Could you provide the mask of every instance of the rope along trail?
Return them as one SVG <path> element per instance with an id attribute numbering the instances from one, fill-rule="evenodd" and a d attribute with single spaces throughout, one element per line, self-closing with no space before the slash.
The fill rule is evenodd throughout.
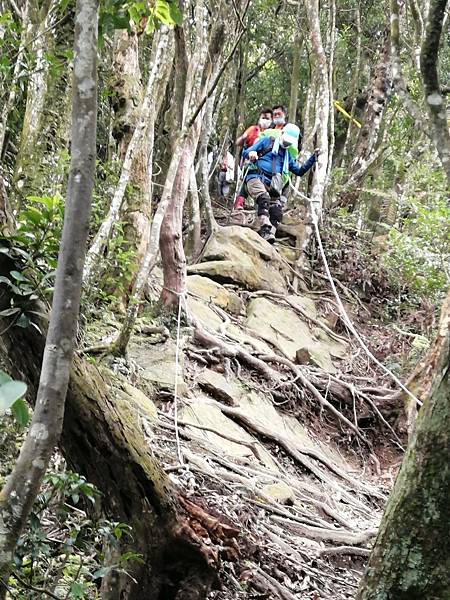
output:
<path id="1" fill-rule="evenodd" d="M 349 317 L 342 302 L 334 282 L 328 263 L 324 250 L 318 225 L 318 218 L 313 206 L 313 201 L 308 197 L 299 191 L 289 182 L 290 186 L 293 190 L 295 194 L 309 202 L 313 226 L 322 261 L 324 265 L 327 277 L 336 300 L 341 315 L 346 326 L 353 335 L 369 358 L 382 369 L 385 373 L 389 375 L 398 386 L 412 399 L 420 406 L 422 406 L 422 402 L 409 390 L 405 386 L 396 375 L 375 357 L 359 334 Z"/>

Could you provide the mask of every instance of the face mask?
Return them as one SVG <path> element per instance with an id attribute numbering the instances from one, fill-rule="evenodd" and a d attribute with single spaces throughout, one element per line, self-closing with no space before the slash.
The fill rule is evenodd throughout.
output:
<path id="1" fill-rule="evenodd" d="M 274 124 L 277 125 L 281 125 L 285 124 L 285 118 L 283 117 L 275 117 L 273 120 Z"/>
<path id="2" fill-rule="evenodd" d="M 282 137 L 281 140 L 281 146 L 286 149 L 287 148 L 290 146 L 291 146 L 291 142 L 286 140 Z"/>
<path id="3" fill-rule="evenodd" d="M 260 118 L 259 121 L 259 127 L 262 129 L 266 129 L 270 126 L 271 122 L 271 120 L 263 118 Z"/>

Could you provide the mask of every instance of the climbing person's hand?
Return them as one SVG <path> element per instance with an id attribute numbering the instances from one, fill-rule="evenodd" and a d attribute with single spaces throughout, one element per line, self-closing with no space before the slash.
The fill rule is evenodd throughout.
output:
<path id="1" fill-rule="evenodd" d="M 251 162 L 255 162 L 258 158 L 258 155 L 256 151 L 250 151 L 248 157 Z"/>
<path id="2" fill-rule="evenodd" d="M 321 153 L 321 149 L 319 148 L 315 148 L 314 153 L 316 157 L 316 159 L 318 158 Z"/>

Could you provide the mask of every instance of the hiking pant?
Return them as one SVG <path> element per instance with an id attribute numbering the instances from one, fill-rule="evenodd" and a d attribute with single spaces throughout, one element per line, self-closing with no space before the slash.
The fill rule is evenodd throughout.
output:
<path id="1" fill-rule="evenodd" d="M 257 205 L 257 216 L 268 216 L 272 225 L 276 228 L 278 227 L 282 220 L 283 203 L 280 197 L 271 197 L 265 185 L 261 179 L 257 178 L 252 178 L 246 182 L 248 191 L 250 195 L 255 201 Z"/>
<path id="2" fill-rule="evenodd" d="M 219 171 L 217 180 L 218 182 L 218 188 L 219 196 L 222 198 L 226 198 L 229 196 L 230 190 L 230 184 L 226 179 L 226 171 Z"/>

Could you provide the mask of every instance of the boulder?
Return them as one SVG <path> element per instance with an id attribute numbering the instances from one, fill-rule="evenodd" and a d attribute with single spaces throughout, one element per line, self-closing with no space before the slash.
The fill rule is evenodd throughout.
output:
<path id="1" fill-rule="evenodd" d="M 251 229 L 237 226 L 222 227 L 211 236 L 206 244 L 201 257 L 202 262 L 188 267 L 188 273 L 193 274 L 205 275 L 219 282 L 233 282 L 251 290 L 266 290 L 281 293 L 286 293 L 286 277 L 288 273 L 287 267 L 276 250 Z"/>
<path id="2" fill-rule="evenodd" d="M 129 355 L 132 360 L 138 364 L 141 368 L 140 376 L 146 381 L 157 389 L 173 392 L 175 384 L 175 362 L 176 346 L 175 341 L 169 338 L 164 343 L 156 344 L 152 344 L 146 343 L 146 338 L 142 337 L 135 337 L 129 348 Z M 182 396 L 188 394 L 188 388 L 183 379 L 184 355 L 180 351 L 179 356 L 178 383 L 178 394 Z"/>
<path id="3" fill-rule="evenodd" d="M 187 277 L 187 288 L 189 293 L 206 301 L 214 304 L 231 313 L 239 315 L 243 312 L 244 306 L 242 301 L 236 293 L 230 291 L 220 284 L 210 278 L 197 275 L 192 275 Z"/>
<path id="4" fill-rule="evenodd" d="M 278 352 L 295 362 L 297 358 L 297 351 L 302 350 L 299 355 L 302 365 L 308 360 L 330 373 L 336 370 L 331 359 L 331 355 L 335 357 L 343 356 L 345 352 L 345 345 L 330 339 L 326 333 L 319 328 L 310 329 L 309 325 L 292 309 L 285 306 L 279 306 L 267 299 L 262 297 L 253 299 L 248 303 L 246 326 L 257 334 L 267 342 L 276 348 Z M 316 315 L 315 307 L 311 307 L 310 300 L 303 299 L 302 308 L 312 316 Z"/>

